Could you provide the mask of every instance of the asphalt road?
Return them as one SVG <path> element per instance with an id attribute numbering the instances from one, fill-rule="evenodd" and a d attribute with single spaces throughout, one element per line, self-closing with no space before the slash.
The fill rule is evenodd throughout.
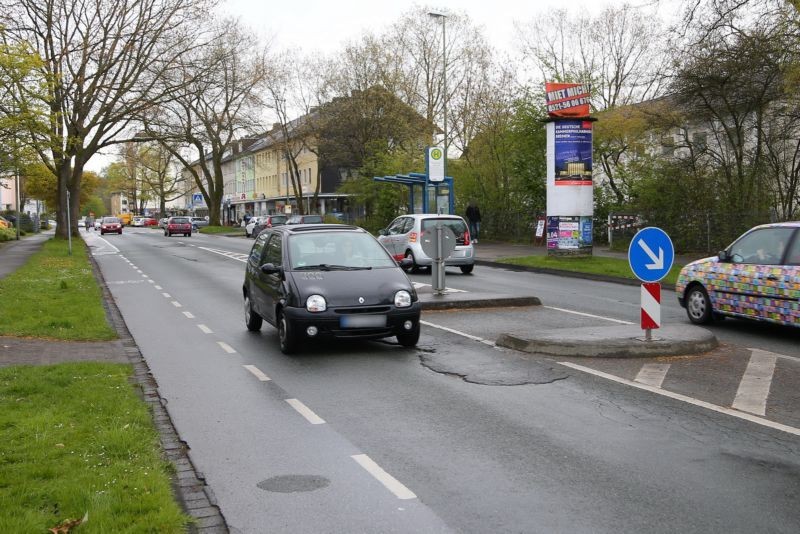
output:
<path id="1" fill-rule="evenodd" d="M 251 241 L 198 235 L 167 238 L 156 231 L 131 229 L 120 236 L 88 237 L 104 276 L 130 330 L 154 374 L 179 434 L 189 444 L 193 462 L 205 475 L 233 532 L 797 532 L 800 527 L 800 436 L 576 370 L 553 361 L 494 348 L 490 342 L 498 331 L 542 327 L 566 328 L 638 317 L 638 288 L 478 268 L 473 276 L 448 275 L 448 285 L 467 290 L 475 285 L 508 293 L 534 291 L 546 308 L 427 314 L 419 348 L 409 350 L 388 342 L 316 345 L 291 358 L 279 353 L 276 332 L 267 325 L 256 335 L 245 330 L 241 309 L 242 259 Z M 792 357 L 799 355 L 794 333 L 720 325 L 714 331 L 733 347 L 760 347 Z M 663 320 L 686 318 L 667 303 Z"/>

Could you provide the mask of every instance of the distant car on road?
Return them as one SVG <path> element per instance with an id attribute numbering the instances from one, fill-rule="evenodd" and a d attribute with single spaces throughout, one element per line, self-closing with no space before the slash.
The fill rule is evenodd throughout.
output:
<path id="1" fill-rule="evenodd" d="M 143 226 L 148 227 L 153 227 L 158 225 L 158 223 L 156 219 L 151 217 L 146 217 L 143 222 Z"/>
<path id="2" fill-rule="evenodd" d="M 100 230 L 102 225 L 102 220 L 103 218 L 102 217 L 97 219 L 94 222 L 94 229 L 96 230 Z"/>
<path id="3" fill-rule="evenodd" d="M 450 257 L 445 262 L 446 266 L 458 266 L 464 275 L 473 272 L 475 257 L 467 224 L 464 219 L 456 215 L 412 214 L 398 217 L 386 228 L 379 231 L 378 241 L 382 244 L 397 261 L 409 257 L 413 264 L 407 269 L 411 272 L 417 272 L 420 267 L 432 265 L 433 261 L 423 250 L 421 245 L 422 237 L 426 232 L 435 231 L 436 225 L 440 223 L 450 228 L 456 236 L 456 246 Z"/>
<path id="4" fill-rule="evenodd" d="M 10 228 L 12 227 L 12 223 L 2 216 L 0 216 L 0 228 Z"/>
<path id="5" fill-rule="evenodd" d="M 104 217 L 101 222 L 100 229 L 101 235 L 105 235 L 107 233 L 117 233 L 121 235 L 123 230 L 123 226 L 122 222 L 119 218 L 115 217 Z"/>
<path id="6" fill-rule="evenodd" d="M 307 215 L 293 215 L 288 218 L 285 223 L 286 225 L 307 224 L 319 224 L 323 223 L 323 217 L 320 215 L 315 215 L 309 214 Z"/>
<path id="7" fill-rule="evenodd" d="M 375 238 L 361 228 L 343 225 L 312 225 L 298 226 L 282 225 L 264 231 L 256 238 L 247 262 L 243 290 L 246 327 L 252 331 L 260 330 L 263 319 L 278 329 L 281 351 L 287 354 L 294 352 L 304 341 L 323 338 L 360 339 L 377 339 L 395 336 L 401 345 L 409 347 L 416 345 L 420 334 L 420 306 L 415 289 L 403 271 Z"/>
<path id="8" fill-rule="evenodd" d="M 169 219 L 169 217 L 164 217 L 158 220 L 158 227 L 163 229 L 166 225 Z"/>
<path id="9" fill-rule="evenodd" d="M 758 226 L 749 230 L 716 256 L 698 260 L 687 265 L 680 272 L 676 287 L 678 301 L 686 310 L 690 321 L 697 324 L 709 323 L 712 319 L 727 316 L 757 320 L 791 326 L 800 327 L 800 222 L 796 221 Z"/>
<path id="10" fill-rule="evenodd" d="M 200 227 L 204 227 L 209 225 L 208 219 L 203 217 L 190 217 L 192 226 L 192 227 L 196 232 Z"/>
<path id="11" fill-rule="evenodd" d="M 174 234 L 182 234 L 187 237 L 191 237 L 193 227 L 192 222 L 190 217 L 182 217 L 170 217 L 164 229 L 164 236 L 170 237 Z"/>
<path id="12" fill-rule="evenodd" d="M 264 229 L 286 224 L 288 216 L 281 214 L 275 214 L 262 217 L 260 222 L 254 226 L 250 234 L 254 238 L 258 236 Z"/>
<path id="13" fill-rule="evenodd" d="M 245 233 L 246 237 L 253 237 L 253 231 L 254 227 L 260 223 L 264 218 L 259 216 L 257 217 L 252 217 L 249 221 L 245 227 Z"/>

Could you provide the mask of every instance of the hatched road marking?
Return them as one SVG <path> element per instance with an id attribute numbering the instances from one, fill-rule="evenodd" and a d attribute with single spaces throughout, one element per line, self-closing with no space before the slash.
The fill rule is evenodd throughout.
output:
<path id="1" fill-rule="evenodd" d="M 644 364 L 637 375 L 634 381 L 655 387 L 660 388 L 670 368 L 670 364 Z"/>
<path id="2" fill-rule="evenodd" d="M 766 410 L 766 404 L 769 394 L 777 358 L 776 354 L 756 349 L 751 349 L 751 356 L 732 405 L 735 409 L 763 416 Z"/>
<path id="3" fill-rule="evenodd" d="M 204 250 L 236 260 L 241 262 L 246 263 L 249 255 L 235 252 L 216 249 L 205 247 L 198 247 L 199 249 Z"/>
<path id="4" fill-rule="evenodd" d="M 800 436 L 800 429 L 772 421 L 734 409 L 720 406 L 684 395 L 648 385 L 635 382 L 607 373 L 569 362 L 556 362 L 564 366 L 619 383 L 684 402 L 696 406 L 751 422 L 794 435 Z"/>

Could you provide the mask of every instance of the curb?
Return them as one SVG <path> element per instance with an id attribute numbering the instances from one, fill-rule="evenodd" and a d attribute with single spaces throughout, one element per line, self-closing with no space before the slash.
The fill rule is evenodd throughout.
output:
<path id="1" fill-rule="evenodd" d="M 524 266 L 514 264 L 488 260 L 476 260 L 474 264 L 489 267 L 501 268 L 513 271 L 522 272 L 531 272 L 583 279 L 613 283 L 632 286 L 639 286 L 642 282 L 638 280 L 629 279 L 620 277 L 594 274 L 548 268 Z M 662 284 L 662 290 L 675 292 L 673 284 Z"/>
<path id="2" fill-rule="evenodd" d="M 505 297 L 486 299 L 467 299 L 463 300 L 439 301 L 434 300 L 428 301 L 420 301 L 422 310 L 445 310 L 475 308 L 510 307 L 533 306 L 541 305 L 541 300 L 537 297 Z"/>
<path id="3" fill-rule="evenodd" d="M 172 477 L 173 491 L 185 513 L 195 521 L 187 526 L 187 532 L 202 534 L 228 534 L 229 530 L 212 490 L 206 483 L 204 475 L 195 468 L 189 455 L 190 448 L 179 436 L 169 415 L 165 400 L 160 396 L 158 385 L 124 321 L 94 257 L 87 250 L 92 267 L 93 273 L 101 288 L 107 318 L 117 332 L 126 354 L 134 369 L 133 381 L 140 389 L 142 399 L 146 402 L 151 413 L 154 425 L 160 436 L 161 445 L 165 455 L 175 468 L 175 473 Z"/>
<path id="4" fill-rule="evenodd" d="M 638 358 L 672 356 L 706 353 L 720 346 L 717 338 L 709 331 L 695 326 L 690 332 L 683 328 L 665 328 L 655 331 L 655 338 L 647 343 L 641 339 L 641 332 L 638 328 L 624 327 L 603 327 L 603 332 L 610 332 L 605 339 L 601 333 L 594 336 L 580 336 L 573 340 L 559 339 L 559 331 L 546 332 L 535 338 L 528 339 L 509 334 L 500 334 L 495 345 L 524 352 L 560 357 L 606 358 Z M 659 334 L 667 337 L 659 339 Z M 688 331 L 693 335 L 687 336 Z"/>

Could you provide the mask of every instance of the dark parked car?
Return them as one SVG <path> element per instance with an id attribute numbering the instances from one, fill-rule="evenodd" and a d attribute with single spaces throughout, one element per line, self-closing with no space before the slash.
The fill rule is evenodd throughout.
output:
<path id="1" fill-rule="evenodd" d="M 262 216 L 260 222 L 254 226 L 251 233 L 251 237 L 255 238 L 265 229 L 286 224 L 288 217 L 288 215 L 276 214 L 274 215 Z"/>
<path id="2" fill-rule="evenodd" d="M 292 215 L 287 219 L 285 224 L 289 225 L 306 224 L 319 224 L 323 223 L 323 217 L 320 215 Z"/>
<path id="3" fill-rule="evenodd" d="M 395 336 L 401 345 L 409 347 L 417 344 L 420 333 L 420 306 L 415 289 L 404 272 L 374 237 L 360 227 L 340 225 L 316 225 L 294 226 L 284 225 L 265 230 L 257 237 L 249 255 L 243 288 L 246 327 L 252 331 L 260 330 L 263 319 L 278 329 L 281 351 L 287 354 L 294 352 L 303 341 L 320 338 L 375 339 Z"/>
<path id="4" fill-rule="evenodd" d="M 164 229 L 164 236 L 170 237 L 174 234 L 182 234 L 185 236 L 191 237 L 193 224 L 190 217 L 170 217 Z"/>
<path id="5" fill-rule="evenodd" d="M 105 235 L 107 233 L 117 233 L 121 235 L 123 226 L 121 220 L 116 217 L 103 217 L 100 227 L 100 231 L 101 235 Z"/>

